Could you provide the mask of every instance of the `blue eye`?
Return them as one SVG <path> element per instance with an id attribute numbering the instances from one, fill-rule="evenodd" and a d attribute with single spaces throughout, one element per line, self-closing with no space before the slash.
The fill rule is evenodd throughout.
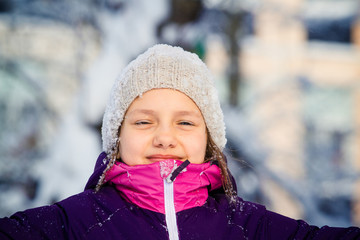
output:
<path id="1" fill-rule="evenodd" d="M 143 125 L 150 124 L 150 122 L 146 121 L 138 121 L 134 123 L 136 124 L 134 125 Z"/>
<path id="2" fill-rule="evenodd" d="M 183 121 L 179 123 L 180 125 L 189 126 L 194 126 L 194 124 L 190 122 L 184 121 Z"/>

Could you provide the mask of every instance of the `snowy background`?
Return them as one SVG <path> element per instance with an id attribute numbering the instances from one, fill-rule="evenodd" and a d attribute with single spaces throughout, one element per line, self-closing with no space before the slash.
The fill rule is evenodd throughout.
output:
<path id="1" fill-rule="evenodd" d="M 100 131 L 103 112 L 113 80 L 128 62 L 155 43 L 171 43 L 196 53 L 206 62 L 213 73 L 220 94 L 227 126 L 229 164 L 238 184 L 239 195 L 245 199 L 265 204 L 268 208 L 294 218 L 301 218 L 313 224 L 343 226 L 360 225 L 360 136 L 359 132 L 360 120 L 360 72 L 359 3 L 349 0 L 340 4 L 335 1 L 295 1 L 291 4 L 272 1 L 244 1 L 114 0 L 62 0 L 54 1 L 34 0 L 0 1 L 0 216 L 6 216 L 16 211 L 52 203 L 82 191 L 101 149 Z"/>

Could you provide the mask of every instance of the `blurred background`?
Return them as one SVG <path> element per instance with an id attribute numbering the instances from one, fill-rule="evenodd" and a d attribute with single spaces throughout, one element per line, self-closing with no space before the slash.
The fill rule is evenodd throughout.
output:
<path id="1" fill-rule="evenodd" d="M 227 126 L 229 165 L 238 185 L 239 197 L 263 204 L 269 209 L 293 218 L 307 220 L 310 224 L 339 226 L 360 225 L 360 4 L 358 0 L 178 0 L 0 0 L 0 217 L 7 216 L 17 211 L 52 203 L 82 191 L 101 150 L 101 126 L 104 109 L 112 83 L 123 67 L 140 53 L 156 43 L 166 43 L 180 46 L 199 55 L 212 71 L 220 96 Z"/>

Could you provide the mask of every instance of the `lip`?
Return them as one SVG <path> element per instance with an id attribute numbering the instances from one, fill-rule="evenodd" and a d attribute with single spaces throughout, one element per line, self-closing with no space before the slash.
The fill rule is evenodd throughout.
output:
<path id="1" fill-rule="evenodd" d="M 159 154 L 155 154 L 153 155 L 152 155 L 145 157 L 151 161 L 155 162 L 160 161 L 171 159 L 177 160 L 181 160 L 182 158 L 178 156 L 174 155 L 165 155 Z"/>

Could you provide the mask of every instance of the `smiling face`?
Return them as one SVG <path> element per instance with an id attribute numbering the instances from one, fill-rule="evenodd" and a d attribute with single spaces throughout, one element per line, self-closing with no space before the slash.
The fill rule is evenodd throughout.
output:
<path id="1" fill-rule="evenodd" d="M 193 101 L 186 95 L 178 91 L 170 89 L 154 89 L 145 93 L 140 97 L 134 100 L 126 112 L 125 117 L 121 126 L 119 152 L 123 162 L 131 166 L 143 164 L 148 164 L 167 159 L 174 159 L 184 161 L 188 159 L 191 163 L 195 163 L 199 164 L 204 162 L 207 140 L 206 126 L 202 115 L 199 109 Z"/>

